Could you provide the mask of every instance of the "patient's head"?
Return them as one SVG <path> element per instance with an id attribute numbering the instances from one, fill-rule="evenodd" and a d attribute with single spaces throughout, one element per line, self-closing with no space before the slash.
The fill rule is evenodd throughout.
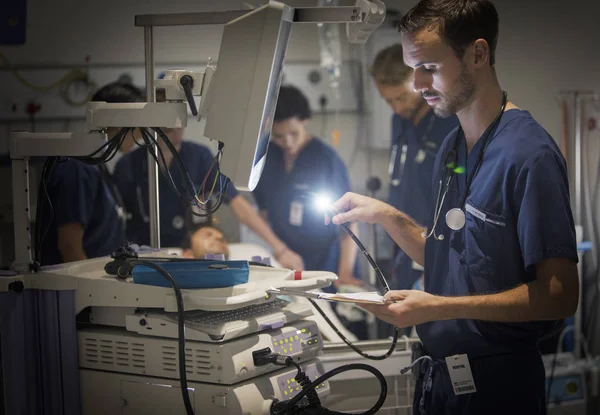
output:
<path id="1" fill-rule="evenodd" d="M 183 247 L 183 257 L 190 258 L 203 259 L 206 254 L 224 254 L 227 259 L 229 256 L 229 250 L 227 241 L 223 233 L 215 227 L 210 225 L 203 225 L 190 232 L 184 241 Z"/>

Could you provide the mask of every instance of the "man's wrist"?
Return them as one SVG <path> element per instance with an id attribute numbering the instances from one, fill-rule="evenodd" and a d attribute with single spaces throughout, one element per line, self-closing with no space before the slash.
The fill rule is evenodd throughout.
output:
<path id="1" fill-rule="evenodd" d="M 390 205 L 384 204 L 384 208 L 379 211 L 376 216 L 376 222 L 380 224 L 385 227 L 389 225 L 397 224 L 397 223 L 405 221 L 406 215 Z"/>
<path id="2" fill-rule="evenodd" d="M 351 280 L 353 276 L 351 272 L 342 270 L 340 269 L 338 272 L 338 279 L 343 280 Z"/>
<path id="3" fill-rule="evenodd" d="M 466 304 L 465 297 L 455 297 L 435 296 L 434 303 L 432 309 L 433 316 L 435 320 L 446 320 L 466 318 Z"/>
<path id="4" fill-rule="evenodd" d="M 279 257 L 285 253 L 289 250 L 287 246 L 285 245 L 281 245 L 281 246 L 274 250 L 274 255 L 276 258 Z"/>

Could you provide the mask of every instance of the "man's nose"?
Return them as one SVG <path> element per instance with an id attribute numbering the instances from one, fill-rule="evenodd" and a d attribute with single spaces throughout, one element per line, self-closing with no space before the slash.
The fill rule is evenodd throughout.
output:
<path id="1" fill-rule="evenodd" d="M 430 74 L 426 73 L 422 68 L 419 68 L 414 71 L 413 78 L 413 89 L 417 92 L 422 92 L 431 89 L 431 78 Z"/>

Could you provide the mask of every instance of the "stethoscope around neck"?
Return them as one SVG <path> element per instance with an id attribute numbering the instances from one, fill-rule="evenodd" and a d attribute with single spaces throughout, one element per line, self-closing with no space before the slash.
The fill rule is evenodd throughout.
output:
<path id="1" fill-rule="evenodd" d="M 507 103 L 507 93 L 503 91 L 503 99 L 501 108 L 494 120 L 488 127 L 484 133 L 482 138 L 483 142 L 478 154 L 476 161 L 471 173 L 467 179 L 467 184 L 458 206 L 449 210 L 445 216 L 445 220 L 448 227 L 454 231 L 459 231 L 466 225 L 466 216 L 463 210 L 468 196 L 471 184 L 481 164 L 484 152 L 489 142 L 489 138 L 497 127 L 505 110 Z M 427 239 L 433 236 L 436 240 L 441 241 L 444 239 L 444 234 L 436 235 L 436 229 L 447 194 L 449 190 L 450 183 L 456 171 L 456 162 L 458 159 L 458 154 L 457 149 L 459 136 L 463 129 L 460 126 L 454 136 L 452 148 L 444 154 L 441 170 L 441 174 L 434 212 L 433 223 L 429 232 L 423 232 L 421 236 Z"/>

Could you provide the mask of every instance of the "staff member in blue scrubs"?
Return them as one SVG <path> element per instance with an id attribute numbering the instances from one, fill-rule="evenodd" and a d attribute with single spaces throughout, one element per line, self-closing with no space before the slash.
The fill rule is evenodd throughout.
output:
<path id="1" fill-rule="evenodd" d="M 113 176 L 123 198 L 129 218 L 127 225 L 127 236 L 130 241 L 140 244 L 150 244 L 147 165 L 147 149 L 138 148 L 122 157 L 117 163 Z M 159 182 L 161 247 L 180 247 L 186 236 L 188 230 L 199 224 L 191 213 L 189 205 L 182 203 L 164 175 L 160 174 Z M 250 203 L 239 194 L 233 185 L 229 184 L 224 195 L 224 202 L 229 204 L 236 218 L 258 234 L 272 247 L 276 260 L 285 267 L 299 270 L 304 268 L 301 257 L 291 249 L 275 235 L 266 222 L 254 209 Z M 197 190 L 201 188 L 203 181 L 208 174 L 213 161 L 213 155 L 207 147 L 191 142 L 183 140 L 184 129 L 164 129 L 163 130 L 177 151 L 185 167 Z M 180 190 L 184 188 L 183 176 L 173 161 L 173 156 L 161 139 L 159 144 L 164 155 L 166 167 Z"/>
<path id="2" fill-rule="evenodd" d="M 262 176 L 253 194 L 260 210 L 266 217 L 275 233 L 292 249 L 302 257 L 306 270 L 325 270 L 338 274 L 339 279 L 336 284 L 362 285 L 362 281 L 355 276 L 356 264 L 356 246 L 352 240 L 334 226 L 324 226 L 322 218 L 324 213 L 315 206 L 316 195 L 328 195 L 332 201 L 351 189 L 346 168 L 343 162 L 333 149 L 307 131 L 306 124 L 311 116 L 310 106 L 306 97 L 294 86 L 282 86 L 280 90 L 271 135 L 267 158 Z M 351 229 L 356 233 L 358 228 L 354 224 Z"/>
<path id="3" fill-rule="evenodd" d="M 439 116 L 458 115 L 460 126 L 446 138 L 435 161 L 433 198 L 437 200 L 425 228 L 386 203 L 350 193 L 336 203 L 336 208 L 347 211 L 333 218 L 334 223 L 365 221 L 380 223 L 405 252 L 425 267 L 425 292 L 412 290 L 391 291 L 385 296 L 397 302 L 381 306 L 365 306 L 381 319 L 400 327 L 416 325 L 426 353 L 416 387 L 414 407 L 415 414 L 546 414 L 545 373 L 537 342 L 555 320 L 574 314 L 578 304 L 577 252 L 565 161 L 554 140 L 529 113 L 508 101 L 499 84 L 494 67 L 499 21 L 496 9 L 489 0 L 422 0 L 400 20 L 405 63 L 414 69 L 414 86 Z"/>
<path id="4" fill-rule="evenodd" d="M 126 242 L 125 233 L 125 213 L 123 203 L 118 191 L 111 181 L 109 172 L 104 165 L 89 165 L 75 159 L 67 159 L 55 164 L 47 184 L 48 196 L 53 208 L 47 207 L 43 210 L 40 230 L 45 234 L 42 241 L 40 264 L 47 265 L 75 261 L 108 255 Z M 111 103 L 132 102 L 142 101 L 142 92 L 131 84 L 115 82 L 103 87 L 94 94 L 92 101 L 103 101 Z M 127 135 L 119 151 L 128 152 L 134 144 L 132 135 Z M 110 138 L 117 133 L 117 129 L 109 128 L 106 132 Z"/>
<path id="5" fill-rule="evenodd" d="M 395 44 L 380 51 L 374 59 L 370 72 L 381 96 L 389 105 L 393 111 L 392 124 L 391 151 L 389 169 L 390 179 L 388 203 L 408 215 L 419 224 L 425 224 L 431 207 L 432 179 L 435 157 L 442 142 L 449 132 L 458 125 L 458 119 L 455 115 L 445 118 L 437 116 L 420 94 L 412 87 L 412 70 L 403 63 L 402 44 Z M 398 247 L 395 248 L 393 277 L 389 284 L 394 289 L 410 289 L 421 276 L 423 269 Z"/>
<path id="6" fill-rule="evenodd" d="M 40 264 L 45 265 L 52 265 L 108 255 L 126 242 L 122 219 L 119 213 L 119 207 L 110 191 L 99 168 L 74 159 L 57 162 L 50 175 L 47 185 L 48 195 L 53 208 L 46 207 L 42 215 L 41 232 L 47 231 L 42 242 Z"/>

